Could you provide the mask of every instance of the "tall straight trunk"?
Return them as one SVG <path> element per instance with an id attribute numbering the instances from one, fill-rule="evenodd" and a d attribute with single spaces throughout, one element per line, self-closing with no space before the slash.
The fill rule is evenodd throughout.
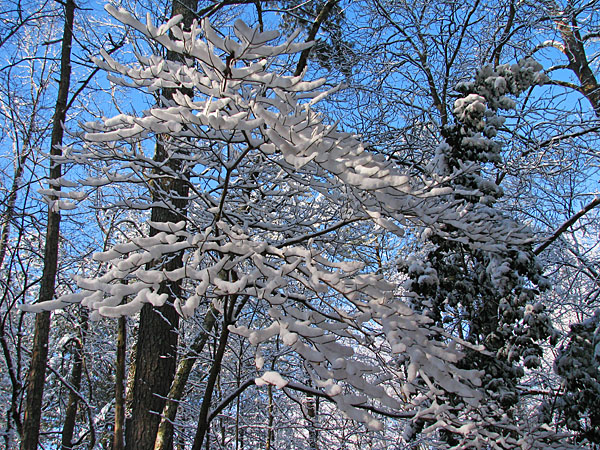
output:
<path id="1" fill-rule="evenodd" d="M 48 340 L 50 328 L 50 312 L 38 313 L 36 319 L 33 346 L 30 366 L 27 379 L 27 389 L 21 446 L 21 450 L 37 450 L 38 446 L 43 394 L 48 353 Z M 73 0 L 65 0 L 65 22 L 62 42 L 59 86 L 52 130 L 50 155 L 59 156 L 63 153 L 60 148 L 63 138 L 63 123 L 65 122 L 71 71 L 71 52 L 75 4 Z M 60 212 L 50 205 L 48 213 L 48 219 L 44 255 L 44 266 L 40 285 L 39 302 L 49 301 L 54 297 L 56 275 L 58 262 Z M 50 161 L 49 179 L 54 180 L 61 177 L 61 166 Z M 51 188 L 58 189 L 57 185 Z"/>
<path id="2" fill-rule="evenodd" d="M 136 355 L 132 405 L 132 415 L 126 426 L 126 450 L 153 450 L 160 419 L 160 413 L 163 409 L 176 369 L 179 317 L 173 305 L 174 300 L 181 295 L 181 282 L 164 281 L 159 288 L 159 294 L 168 294 L 168 300 L 162 307 L 156 308 L 147 304 L 141 310 Z M 165 163 L 172 172 L 181 174 L 182 178 L 173 180 L 166 177 L 157 177 L 155 181 L 158 190 L 152 193 L 157 201 L 165 199 L 160 195 L 174 195 L 169 200 L 173 208 L 152 207 L 151 220 L 158 223 L 171 222 L 178 222 L 185 219 L 188 202 L 187 198 L 189 189 L 182 171 L 185 170 L 181 161 L 168 156 L 167 142 L 157 141 L 154 158 L 158 166 Z M 182 26 L 187 29 L 191 26 L 197 6 L 197 0 L 173 0 L 172 16 L 183 14 Z M 174 257 L 162 267 L 167 270 L 172 271 L 183 266 L 182 253 Z M 175 61 L 182 59 L 182 55 L 169 51 L 166 58 Z M 173 98 L 173 90 L 165 89 L 162 95 L 167 99 Z M 166 444 L 168 448 L 172 448 L 172 435 Z M 159 231 L 151 227 L 149 235 L 154 235 Z"/>
<path id="3" fill-rule="evenodd" d="M 154 309 L 147 304 L 141 311 L 136 357 L 136 364 L 131 407 L 132 414 L 126 425 L 126 450 L 141 450 L 153 448 L 160 419 L 159 411 L 162 411 L 175 369 L 177 341 L 178 317 L 174 308 L 170 304 Z M 175 285 L 173 294 L 177 295 L 179 286 Z M 166 289 L 160 289 L 160 294 L 164 293 Z M 168 446 L 173 446 L 171 441 Z"/>
<path id="4" fill-rule="evenodd" d="M 317 427 L 318 419 L 318 399 L 316 399 L 314 395 L 307 394 L 306 402 L 307 406 L 307 416 L 309 419 L 308 428 L 309 426 L 309 448 L 312 450 L 318 450 L 318 431 Z"/>
<path id="5" fill-rule="evenodd" d="M 12 335 L 16 337 L 16 342 L 13 343 L 15 354 L 11 353 L 10 345 L 6 335 L 6 325 L 5 321 L 9 319 L 8 312 L 4 317 L 0 326 L 0 345 L 5 358 L 5 363 L 9 377 L 11 381 L 11 397 L 9 406 L 6 412 L 6 427 L 4 431 L 4 436 L 5 448 L 14 448 L 12 442 L 14 439 L 12 429 L 12 424 L 14 423 L 18 436 L 22 436 L 22 423 L 19 410 L 20 404 L 20 399 L 23 387 L 21 374 L 22 348 L 24 312 L 21 311 L 18 315 L 18 319 L 16 325 L 16 330 L 11 327 Z"/>
<path id="6" fill-rule="evenodd" d="M 168 450 L 169 444 L 173 437 L 173 423 L 176 417 L 179 401 L 182 399 L 186 384 L 197 357 L 202 351 L 215 325 L 218 312 L 215 307 L 211 307 L 205 317 L 202 330 L 197 336 L 188 353 L 179 362 L 175 376 L 169 392 L 168 398 L 162 411 L 162 415 L 155 441 L 154 450 Z"/>
<path id="7" fill-rule="evenodd" d="M 118 319 L 117 344 L 116 373 L 115 392 L 115 421 L 112 450 L 123 450 L 124 444 L 124 429 L 125 407 L 125 386 L 126 356 L 126 317 L 123 316 Z"/>
<path id="8" fill-rule="evenodd" d="M 8 247 L 9 238 L 11 234 L 11 226 L 15 216 L 17 200 L 28 158 L 32 153 L 34 147 L 31 142 L 36 128 L 36 117 L 45 89 L 40 87 L 37 91 L 32 103 L 32 111 L 29 123 L 24 136 L 20 151 L 16 159 L 16 164 L 11 188 L 7 197 L 1 201 L 6 205 L 1 217 L 2 230 L 0 234 L 0 269 L 9 272 L 10 266 L 3 267 Z M 8 288 L 5 289 L 0 302 L 4 314 L 0 322 L 0 341 L 7 369 L 11 382 L 12 393 L 10 406 L 7 411 L 6 428 L 4 434 L 5 448 L 11 448 L 12 426 L 14 421 L 18 435 L 22 435 L 22 424 L 19 411 L 18 399 L 24 386 L 20 374 L 20 351 L 15 362 L 6 336 L 7 320 L 9 323 L 13 305 L 7 303 Z M 10 273 L 5 278 L 5 287 L 10 285 Z M 19 241 L 24 230 L 20 229 L 18 239 Z M 18 322 L 23 322 L 21 317 Z"/>
<path id="9" fill-rule="evenodd" d="M 267 417 L 267 435 L 265 449 L 267 450 L 271 450 L 274 445 L 275 440 L 274 423 L 274 416 L 273 412 L 274 406 L 273 390 L 273 386 L 269 383 L 267 390 L 268 394 Z M 273 358 L 271 362 L 270 369 L 272 371 L 276 370 L 275 369 L 276 358 Z M 276 340 L 276 346 L 278 352 L 279 350 L 279 340 Z M 238 404 L 238 416 L 239 414 L 239 402 Z"/>
<path id="10" fill-rule="evenodd" d="M 273 386 L 269 384 L 267 388 L 268 397 L 267 414 L 268 415 L 267 422 L 267 433 L 265 449 L 267 450 L 271 450 L 274 440 L 274 430 L 273 426 L 274 422 L 273 408 L 274 404 L 273 393 Z M 239 402 L 238 404 L 238 417 L 239 415 Z"/>
<path id="11" fill-rule="evenodd" d="M 69 394 L 66 412 L 62 431 L 61 450 L 72 450 L 72 440 L 75 428 L 79 397 L 76 393 L 80 390 L 84 363 L 83 350 L 88 330 L 88 315 L 86 311 L 82 309 L 80 323 L 81 335 L 76 343 L 76 347 L 70 380 L 70 383 L 74 390 L 71 390 Z"/>
<path id="12" fill-rule="evenodd" d="M 12 184 L 9 194 L 5 202 L 7 206 L 1 218 L 2 226 L 2 230 L 0 234 L 0 268 L 3 264 L 8 246 L 8 242 L 11 230 L 11 224 L 14 216 L 19 189 L 21 183 L 27 160 L 33 149 L 30 142 L 35 122 L 32 118 L 23 141 L 22 150 L 17 159 L 17 163 L 13 177 Z M 37 104 L 38 96 L 33 107 L 34 112 L 32 116 L 34 115 L 37 108 Z"/>

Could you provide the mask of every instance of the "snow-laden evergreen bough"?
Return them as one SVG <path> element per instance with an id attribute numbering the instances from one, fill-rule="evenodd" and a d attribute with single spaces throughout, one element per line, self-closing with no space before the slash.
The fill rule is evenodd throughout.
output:
<path id="1" fill-rule="evenodd" d="M 467 208 L 455 197 L 454 178 L 477 173 L 477 163 L 456 166 L 425 178 L 408 175 L 380 156 L 367 151 L 357 137 L 328 124 L 313 106 L 336 88 L 326 90 L 326 80 L 305 81 L 285 73 L 285 55 L 298 53 L 311 44 L 296 43 L 297 33 L 283 42 L 276 31 L 260 32 L 238 20 L 233 27 L 234 37 L 224 38 L 205 21 L 183 32 L 177 16 L 161 27 L 139 21 L 125 11 L 106 6 L 109 13 L 165 49 L 183 55 L 184 64 L 156 56 L 136 55 L 137 63 L 124 65 L 105 52 L 96 62 L 114 84 L 154 93 L 173 88 L 172 99 L 163 98 L 140 116 L 124 114 L 85 125 L 85 145 L 66 149 L 58 162 L 94 168 L 101 176 L 62 182 L 63 187 L 81 186 L 78 192 L 64 190 L 47 192 L 59 197 L 56 208 L 70 208 L 85 195 L 109 188 L 128 193 L 105 207 L 137 209 L 142 212 L 158 207 L 174 210 L 182 219 L 178 222 L 149 223 L 158 233 L 152 236 L 136 235 L 93 257 L 106 265 L 100 276 L 76 279 L 80 291 L 34 308 L 51 309 L 78 302 L 92 310 L 95 317 L 135 314 L 146 302 L 159 307 L 168 297 L 157 290 L 163 280 L 182 281 L 184 294 L 174 305 L 184 318 L 214 310 L 227 317 L 231 331 L 245 337 L 259 349 L 277 337 L 301 357 L 318 393 L 336 404 L 341 411 L 375 431 L 383 427 L 378 417 L 387 416 L 428 423 L 425 433 L 443 429 L 458 436 L 459 448 L 541 448 L 545 445 L 533 429 L 525 435 L 518 426 L 510 423 L 489 423 L 488 417 L 498 417 L 499 408 L 480 388 L 482 372 L 458 368 L 465 347 L 483 351 L 437 327 L 426 316 L 412 310 L 402 298 L 401 289 L 373 267 L 359 261 L 352 250 L 377 233 L 393 233 L 400 239 L 407 228 L 428 227 L 444 239 L 469 242 L 491 254 L 502 254 L 530 242 L 531 234 L 521 226 L 483 208 Z M 267 310 L 271 323 L 260 329 L 235 320 L 244 306 L 251 304 Z M 263 370 L 260 350 L 257 354 L 257 384 L 271 384 L 287 389 L 285 375 Z M 487 99 L 471 95 L 457 105 L 458 113 L 477 119 Z M 185 210 L 176 210 L 177 193 L 169 188 L 169 180 L 183 180 L 190 187 Z M 167 157 L 159 162 L 148 155 L 156 140 L 164 147 Z M 183 253 L 184 267 L 167 270 L 163 262 Z M 480 187 L 463 186 L 460 195 L 481 196 Z"/>
<path id="2" fill-rule="evenodd" d="M 455 224 L 447 223 L 439 229 L 426 229 L 423 255 L 419 261 L 413 257 L 403 268 L 409 279 L 404 284 L 413 307 L 427 315 L 439 326 L 462 337 L 474 345 L 485 345 L 486 352 L 466 351 L 467 356 L 458 363 L 461 368 L 482 370 L 482 388 L 488 393 L 488 400 L 498 402 L 503 408 L 492 414 L 491 421 L 516 420 L 520 415 L 516 410 L 522 406 L 520 383 L 525 374 L 525 368 L 538 368 L 543 357 L 543 344 L 545 340 L 555 343 L 558 333 L 553 327 L 542 303 L 536 299 L 537 292 L 548 284 L 542 276 L 542 269 L 535 258 L 532 244 L 511 246 L 491 252 L 469 238 L 454 240 L 445 237 Z M 463 96 L 455 102 L 454 115 L 455 123 L 443 129 L 443 140 L 431 165 L 432 169 L 440 175 L 453 173 L 456 168 L 471 164 L 480 164 L 480 170 L 467 172 L 450 180 L 453 190 L 452 199 L 461 201 L 464 211 L 477 211 L 488 216 L 490 221 L 502 220 L 503 214 L 496 205 L 503 191 L 485 170 L 501 162 L 501 144 L 494 139 L 504 120 L 499 111 L 514 108 L 515 102 L 507 96 L 517 96 L 534 85 L 543 83 L 545 78 L 538 63 L 528 59 L 513 65 L 504 65 L 494 68 L 487 66 L 480 69 L 473 82 L 461 83 L 457 88 Z"/>
<path id="3" fill-rule="evenodd" d="M 576 432 L 580 441 L 592 442 L 597 445 L 600 441 L 600 309 L 597 309 L 593 316 L 579 323 L 572 325 L 568 336 L 569 341 L 559 348 L 558 355 L 554 365 L 555 372 L 562 377 L 562 387 L 566 393 L 553 405 L 544 403 L 540 409 L 546 421 L 551 424 L 553 412 L 559 416 L 559 420 L 564 421 L 566 427 Z"/>

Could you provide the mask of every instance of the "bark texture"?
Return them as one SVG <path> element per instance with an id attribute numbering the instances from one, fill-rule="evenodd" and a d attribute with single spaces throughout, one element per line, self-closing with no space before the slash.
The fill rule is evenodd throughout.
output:
<path id="1" fill-rule="evenodd" d="M 30 366 L 27 378 L 27 389 L 23 427 L 23 435 L 21 441 L 21 450 L 37 450 L 38 446 L 46 368 L 48 353 L 48 342 L 50 327 L 50 312 L 44 312 L 37 315 L 35 325 L 34 339 Z M 62 154 L 61 147 L 63 138 L 63 125 L 66 115 L 71 72 L 71 51 L 73 32 L 74 13 L 76 6 L 74 0 L 65 0 L 65 22 L 62 42 L 59 86 L 51 136 L 51 155 L 58 156 Z M 48 213 L 48 220 L 44 254 L 44 266 L 40 285 L 39 302 L 51 300 L 54 296 L 56 276 L 58 261 L 60 213 L 50 205 Z M 58 179 L 61 175 L 61 165 L 51 163 L 49 176 L 50 180 Z"/>
<path id="2" fill-rule="evenodd" d="M 78 393 L 81 387 L 81 383 L 84 364 L 83 351 L 88 330 L 88 314 L 84 309 L 81 313 L 80 328 L 80 334 L 79 339 L 74 340 L 73 364 L 70 379 L 70 383 L 74 390 L 71 390 L 69 394 L 61 438 L 61 446 L 62 450 L 71 450 L 73 447 L 72 441 L 74 434 L 78 407 L 79 397 Z"/>
<path id="3" fill-rule="evenodd" d="M 556 20 L 556 24 L 557 28 L 560 33 L 564 43 L 564 53 L 569 62 L 568 67 L 577 77 L 580 83 L 580 91 L 590 102 L 597 116 L 600 116 L 600 87 L 591 68 L 585 49 L 585 42 L 581 35 L 577 21 L 574 16 L 570 18 L 562 16 Z"/>
<path id="4" fill-rule="evenodd" d="M 124 429 L 125 409 L 126 355 L 126 317 L 120 317 L 118 321 L 117 342 L 117 354 L 115 378 L 115 425 L 113 437 L 113 445 L 112 450 L 123 450 L 124 446 Z"/>
<path id="5" fill-rule="evenodd" d="M 199 333 L 191 347 L 189 352 L 182 358 L 178 365 L 175 377 L 171 386 L 167 400 L 163 409 L 162 415 L 155 441 L 154 450 L 167 450 L 172 439 L 174 430 L 173 423 L 176 417 L 179 402 L 182 398 L 190 374 L 196 361 L 197 355 L 201 353 L 215 325 L 218 312 L 214 307 L 208 311 L 203 324 L 203 330 Z"/>
<path id="6" fill-rule="evenodd" d="M 157 308 L 147 304 L 141 311 L 135 362 L 136 366 L 133 390 L 132 415 L 126 426 L 126 450 L 138 450 L 153 449 L 165 401 L 175 374 L 178 338 L 179 317 L 173 305 L 173 300 L 181 295 L 181 282 L 163 282 L 158 292 L 168 294 L 168 300 L 164 306 Z M 154 159 L 157 164 L 156 177 L 153 181 L 153 199 L 164 201 L 171 206 L 167 208 L 154 207 L 151 212 L 151 221 L 156 222 L 178 222 L 186 219 L 187 199 L 189 190 L 182 160 L 171 158 L 167 149 L 168 141 L 164 137 L 157 142 Z M 183 28 L 190 27 L 197 8 L 197 0 L 173 0 L 172 9 L 172 16 L 183 14 Z M 161 265 L 167 270 L 172 271 L 183 266 L 182 255 L 178 254 L 164 263 L 157 261 L 153 265 Z M 181 174 L 180 178 L 161 177 L 161 167 L 166 167 L 173 173 Z M 179 54 L 168 51 L 167 59 L 175 61 L 183 57 Z M 173 98 L 173 90 L 164 90 L 163 95 L 167 100 Z M 172 434 L 166 443 L 166 448 L 172 448 Z M 158 231 L 152 228 L 149 235 L 155 235 Z"/>

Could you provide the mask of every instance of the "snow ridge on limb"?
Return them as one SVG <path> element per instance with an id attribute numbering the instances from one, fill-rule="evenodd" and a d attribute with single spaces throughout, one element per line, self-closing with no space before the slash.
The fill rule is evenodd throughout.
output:
<path id="1" fill-rule="evenodd" d="M 122 65 L 106 54 L 97 63 L 110 73 L 113 81 L 122 85 L 144 87 L 151 91 L 163 88 L 192 88 L 200 98 L 177 94 L 168 108 L 151 108 L 143 117 L 120 115 L 100 123 L 88 123 L 86 138 L 90 143 L 107 144 L 119 140 L 133 143 L 154 134 L 175 134 L 180 137 L 247 145 L 247 160 L 257 152 L 279 166 L 301 185 L 314 184 L 314 177 L 328 177 L 329 184 L 351 190 L 344 195 L 358 205 L 364 215 L 390 231 L 400 233 L 406 220 L 432 224 L 455 221 L 460 227 L 461 234 L 487 248 L 506 247 L 506 235 L 513 242 L 530 238 L 515 226 L 507 233 L 505 223 L 489 226 L 489 215 L 472 211 L 468 221 L 461 217 L 454 204 L 438 201 L 441 196 L 447 197 L 451 190 L 442 185 L 457 174 L 427 179 L 408 176 L 398 171 L 394 165 L 366 151 L 356 137 L 325 124 L 322 117 L 310 108 L 310 104 L 328 92 L 317 90 L 325 84 L 325 79 L 307 82 L 301 76 L 295 77 L 265 71 L 269 60 L 285 53 L 300 51 L 307 44 L 296 44 L 288 40 L 283 44 L 270 46 L 265 43 L 276 35 L 260 33 L 236 22 L 236 33 L 245 36 L 241 43 L 219 37 L 206 21 L 188 33 L 172 31 L 184 41 L 172 40 L 165 34 L 161 34 L 161 43 L 196 60 L 202 70 L 155 56 L 147 58 L 139 56 L 139 65 L 134 67 Z M 145 170 L 155 165 L 151 159 L 139 154 L 131 169 Z M 157 33 L 150 26 L 144 34 L 152 37 Z M 261 49 L 267 59 L 257 59 L 257 48 Z M 473 171 L 475 167 L 461 167 L 460 172 Z M 84 151 L 76 155 L 81 161 L 87 158 Z M 90 179 L 82 183 L 92 185 L 97 182 Z M 206 42 L 196 38 L 200 35 L 206 36 Z M 215 163 L 225 166 L 227 162 L 220 160 Z M 141 29 L 144 25 L 137 23 L 136 28 Z M 229 164 L 241 163 L 234 159 Z"/>
<path id="2" fill-rule="evenodd" d="M 105 52 L 96 61 L 114 83 L 153 92 L 166 88 L 179 88 L 179 92 L 139 116 L 124 114 L 85 125 L 85 146 L 67 149 L 61 162 L 95 166 L 103 175 L 80 180 L 80 185 L 89 192 L 117 186 L 133 186 L 144 192 L 118 197 L 106 208 L 134 208 L 145 212 L 156 206 L 175 209 L 176 199 L 166 183 L 154 183 L 155 179 L 183 179 L 190 187 L 188 222 L 152 224 L 158 234 L 132 236 L 93 257 L 106 265 L 100 276 L 77 278 L 80 292 L 62 297 L 50 307 L 78 302 L 91 309 L 93 317 L 135 314 L 146 302 L 159 307 L 167 298 L 157 290 L 164 280 L 183 280 L 184 297 L 175 300 L 175 306 L 183 317 L 211 304 L 220 305 L 223 298 L 249 297 L 268 311 L 270 326 L 254 330 L 241 323 L 230 329 L 260 347 L 276 335 L 302 359 L 316 387 L 332 399 L 345 414 L 377 430 L 383 425 L 368 411 L 415 411 L 414 420 L 428 418 L 430 432 L 443 428 L 463 436 L 466 443 L 488 438 L 477 430 L 485 425 L 478 371 L 458 368 L 464 349 L 473 346 L 434 327 L 430 318 L 414 311 L 397 296 L 397 286 L 352 257 L 354 243 L 363 241 L 365 225 L 373 232 L 402 234 L 406 226 L 452 224 L 453 230 L 442 237 L 469 241 L 494 254 L 529 241 L 528 232 L 505 220 L 491 221 L 486 211 L 460 209 L 461 202 L 453 198 L 449 181 L 477 169 L 476 164 L 421 179 L 402 172 L 382 157 L 366 151 L 357 137 L 328 124 L 312 107 L 325 95 L 325 80 L 307 81 L 267 69 L 278 56 L 302 51 L 308 45 L 295 43 L 294 36 L 280 44 L 278 32 L 260 32 L 239 21 L 234 24 L 235 38 L 221 37 L 206 20 L 183 32 L 176 17 L 161 27 L 139 21 L 128 13 L 108 6 L 109 13 L 169 50 L 183 55 L 187 62 L 169 61 L 157 55 L 137 56 L 136 64 L 121 64 Z M 144 143 L 159 140 L 169 158 L 181 160 L 184 168 L 180 174 L 143 153 Z M 271 371 L 258 378 L 260 382 L 285 387 L 285 380 Z M 160 263 L 183 252 L 184 267 L 170 270 Z M 461 195 L 479 195 L 479 188 L 464 187 Z M 461 398 L 460 407 L 447 407 L 448 397 Z M 399 358 L 409 361 L 406 374 Z"/>

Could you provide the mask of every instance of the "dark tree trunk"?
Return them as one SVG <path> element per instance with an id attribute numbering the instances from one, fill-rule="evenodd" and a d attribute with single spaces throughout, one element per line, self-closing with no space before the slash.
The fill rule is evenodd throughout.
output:
<path id="1" fill-rule="evenodd" d="M 9 406 L 6 413 L 6 427 L 4 433 L 5 448 L 11 448 L 12 437 L 12 424 L 14 423 L 18 434 L 22 435 L 22 425 L 19 413 L 19 398 L 22 390 L 22 386 L 20 364 L 21 359 L 20 352 L 17 347 L 16 353 L 14 360 L 11 352 L 9 342 L 6 337 L 6 326 L 4 320 L 0 327 L 0 344 L 5 360 L 6 369 L 11 382 L 11 398 Z M 17 332 L 19 336 L 22 331 L 22 311 L 20 319 L 19 317 Z M 20 345 L 20 338 L 18 338 L 17 346 L 21 346 Z"/>
<path id="2" fill-rule="evenodd" d="M 166 281 L 159 287 L 159 294 L 168 294 L 168 299 L 164 306 L 157 308 L 145 304 L 141 312 L 135 363 L 136 367 L 133 389 L 132 412 L 131 419 L 127 421 L 126 432 L 126 450 L 153 450 L 162 411 L 175 374 L 177 350 L 179 317 L 173 305 L 174 300 L 181 295 L 181 283 Z M 186 219 L 187 199 L 189 189 L 185 178 L 185 168 L 180 160 L 169 157 L 167 149 L 168 141 L 158 141 L 156 147 L 154 161 L 167 165 L 172 172 L 180 174 L 182 178 L 178 179 L 157 176 L 152 194 L 156 200 L 164 200 L 173 207 L 167 208 L 153 207 L 151 214 L 151 220 L 158 223 L 165 222 L 178 222 Z M 172 16 L 183 14 L 183 27 L 190 27 L 197 7 L 197 0 L 173 0 Z M 174 270 L 183 266 L 182 254 L 175 256 L 162 266 L 166 270 Z M 166 57 L 170 60 L 181 60 L 182 55 L 169 51 Z M 173 98 L 173 90 L 165 90 L 162 95 L 167 99 Z M 164 447 L 172 449 L 172 435 Z M 150 235 L 156 234 L 158 230 L 151 228 Z"/>
<path id="3" fill-rule="evenodd" d="M 172 384 L 169 392 L 168 399 L 164 407 L 159 427 L 157 433 L 154 450 L 168 450 L 168 443 L 173 439 L 173 421 L 175 420 L 179 403 L 183 396 L 185 388 L 190 374 L 196 361 L 197 355 L 201 353 L 215 325 L 218 312 L 215 308 L 210 308 L 205 317 L 203 325 L 203 330 L 199 333 L 191 347 L 189 352 L 182 358 L 178 365 L 175 377 Z"/>
<path id="4" fill-rule="evenodd" d="M 339 0 L 328 0 L 323 6 L 315 20 L 309 32 L 306 40 L 307 42 L 315 40 L 317 34 L 322 24 L 328 17 L 332 9 Z M 307 66 L 308 59 L 310 52 L 312 48 L 303 50 L 298 61 L 294 75 L 299 76 Z"/>
<path id="5" fill-rule="evenodd" d="M 309 420 L 308 421 L 309 447 L 312 450 L 318 450 L 318 430 L 317 426 L 318 418 L 318 399 L 316 399 L 314 395 L 307 394 L 306 401 L 306 414 Z"/>
<path id="6" fill-rule="evenodd" d="M 585 42 L 582 38 L 580 33 L 578 24 L 575 17 L 560 17 L 555 23 L 564 43 L 564 52 L 569 61 L 568 69 L 569 67 L 577 77 L 580 83 L 580 91 L 588 100 L 591 104 L 597 116 L 600 116 L 600 88 L 589 62 L 585 49 Z"/>
<path id="7" fill-rule="evenodd" d="M 70 380 L 71 385 L 75 391 L 70 391 L 67 406 L 62 433 L 61 445 L 63 450 L 72 450 L 72 440 L 75 428 L 79 397 L 77 393 L 80 389 L 84 363 L 83 352 L 88 329 L 88 315 L 86 311 L 82 311 L 80 325 L 81 333 L 79 339 L 75 343 L 74 359 L 72 369 Z"/>
<path id="8" fill-rule="evenodd" d="M 146 304 L 141 313 L 136 356 L 136 366 L 133 393 L 131 419 L 127 422 L 126 433 L 126 449 L 131 450 L 153 449 L 162 410 L 174 375 L 176 359 L 178 316 L 172 305 L 165 305 L 158 309 Z"/>
<path id="9" fill-rule="evenodd" d="M 274 409 L 273 389 L 273 385 L 268 385 L 267 390 L 268 397 L 267 414 L 267 432 L 265 450 L 271 450 L 274 442 L 274 427 L 273 429 L 274 422 L 273 407 Z M 239 402 L 238 404 L 238 418 L 239 416 Z"/>
<path id="10" fill-rule="evenodd" d="M 50 328 L 50 312 L 38 313 L 36 318 L 34 339 L 30 367 L 27 379 L 28 386 L 27 391 L 21 445 L 21 450 L 37 450 L 38 446 L 45 375 L 48 352 L 48 340 Z M 66 117 L 67 104 L 71 71 L 71 50 L 75 4 L 73 0 L 65 0 L 65 23 L 63 35 L 61 54 L 61 64 L 59 86 L 51 137 L 51 155 L 58 156 L 62 154 L 63 124 Z M 44 265 L 40 287 L 39 302 L 51 300 L 54 296 L 58 257 L 60 212 L 50 205 L 48 215 L 48 220 L 44 256 Z M 51 161 L 49 178 L 53 180 L 61 177 L 61 166 Z"/>
<path id="11" fill-rule="evenodd" d="M 112 450 L 123 450 L 124 444 L 124 430 L 125 408 L 125 386 L 126 356 L 126 317 L 120 317 L 118 321 L 117 342 L 116 374 L 115 393 L 115 425 L 113 439 L 113 445 Z"/>

